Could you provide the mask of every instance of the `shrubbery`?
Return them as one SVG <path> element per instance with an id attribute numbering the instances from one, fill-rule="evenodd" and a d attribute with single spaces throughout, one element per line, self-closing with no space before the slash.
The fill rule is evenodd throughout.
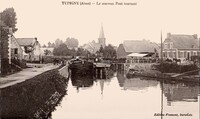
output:
<path id="1" fill-rule="evenodd" d="M 181 73 L 190 71 L 198 69 L 197 66 L 192 64 L 188 65 L 179 65 L 175 63 L 162 63 L 158 65 L 154 65 L 154 66 L 157 70 L 162 72 L 165 73 Z"/>

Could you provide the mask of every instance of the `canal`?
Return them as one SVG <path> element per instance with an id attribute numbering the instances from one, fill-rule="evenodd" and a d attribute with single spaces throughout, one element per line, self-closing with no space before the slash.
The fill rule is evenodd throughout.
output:
<path id="1" fill-rule="evenodd" d="M 108 79 L 78 79 L 70 79 L 68 83 L 67 94 L 63 99 L 61 103 L 52 114 L 52 119 L 64 119 L 68 118 L 73 119 L 135 119 L 176 119 L 178 113 L 178 119 L 199 119 L 199 86 L 191 85 L 187 85 L 182 83 L 168 82 L 169 83 L 159 81 L 139 78 L 135 78 L 127 79 L 124 73 L 117 72 L 119 73 L 114 73 L 114 76 Z M 166 116 L 157 116 L 160 114 L 164 114 Z"/>
<path id="2" fill-rule="evenodd" d="M 44 82 L 38 86 L 36 84 L 32 84 L 21 87 L 15 87 L 8 90 L 0 90 L 1 99 L 0 101 L 1 105 L 0 110 L 1 119 L 12 118 L 16 117 L 19 118 L 37 118 L 60 119 L 130 119 L 195 119 L 199 119 L 199 100 L 200 96 L 199 91 L 199 86 L 197 85 L 188 84 L 171 82 L 163 82 L 146 78 L 133 78 L 127 79 L 123 72 L 114 72 L 113 75 L 106 79 L 97 79 L 93 77 L 73 77 L 73 79 L 66 80 L 66 85 L 63 85 L 62 82 L 56 83 L 55 80 L 49 80 L 47 84 L 44 80 Z M 33 86 L 37 87 L 35 89 L 29 88 Z"/>

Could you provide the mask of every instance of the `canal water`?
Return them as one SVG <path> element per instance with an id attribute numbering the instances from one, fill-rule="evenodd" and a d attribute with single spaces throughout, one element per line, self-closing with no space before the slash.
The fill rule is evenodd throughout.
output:
<path id="1" fill-rule="evenodd" d="M 74 76 L 65 82 L 58 77 L 52 76 L 52 79 L 47 80 L 35 79 L 25 84 L 21 84 L 5 89 L 0 90 L 0 119 L 14 118 L 25 119 L 29 118 L 52 119 L 199 119 L 199 101 L 200 97 L 198 85 L 170 82 L 163 82 L 151 79 L 137 78 L 127 78 L 123 72 L 116 72 L 108 78 L 104 79 L 97 79 L 93 77 L 80 77 Z"/>
<path id="2" fill-rule="evenodd" d="M 52 119 L 67 119 L 65 118 L 74 119 L 199 119 L 199 86 L 195 85 L 187 85 L 183 83 L 168 82 L 163 82 L 150 79 L 134 78 L 127 79 L 124 73 L 117 72 L 119 73 L 114 73 L 114 76 L 108 79 L 93 79 L 89 78 L 83 79 L 83 76 L 76 79 L 70 79 L 68 83 L 67 93 L 64 97 L 60 103 L 60 106 L 57 106 L 54 112 L 52 112 Z"/>

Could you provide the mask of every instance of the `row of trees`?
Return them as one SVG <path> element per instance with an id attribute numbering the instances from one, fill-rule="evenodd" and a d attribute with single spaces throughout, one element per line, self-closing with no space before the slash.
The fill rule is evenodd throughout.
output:
<path id="1" fill-rule="evenodd" d="M 98 52 L 97 50 L 97 54 L 102 57 L 105 58 L 116 58 L 116 51 L 114 47 L 114 45 L 113 47 L 110 43 L 109 45 L 104 47 L 103 49 L 102 45 L 99 50 Z"/>
<path id="2" fill-rule="evenodd" d="M 71 49 L 76 48 L 78 48 L 79 43 L 77 39 L 73 38 L 69 38 L 69 37 L 64 41 L 66 42 L 61 41 L 63 40 L 57 39 L 56 40 L 54 43 L 48 42 L 47 47 L 44 43 L 43 47 L 45 48 L 46 47 L 50 48 L 54 48 L 58 47 L 62 44 L 68 45 L 66 46 Z"/>
<path id="3" fill-rule="evenodd" d="M 65 43 L 60 44 L 57 48 L 56 46 L 53 51 L 53 55 L 58 56 L 76 56 L 91 57 L 96 57 L 96 56 L 110 59 L 111 57 L 111 59 L 116 58 L 116 51 L 115 49 L 112 45 L 108 44 L 110 45 L 103 47 L 105 48 L 101 47 L 100 47 L 99 51 L 96 52 L 96 54 L 92 54 L 88 51 L 82 48 L 76 48 L 78 49 L 71 48 L 73 49 L 69 48 L 68 47 Z"/>
<path id="4" fill-rule="evenodd" d="M 82 56 L 87 57 L 87 56 L 91 54 L 88 52 L 89 51 L 82 49 L 84 48 L 78 48 L 76 51 L 74 48 L 70 49 L 72 48 L 68 48 L 68 46 L 64 43 L 60 44 L 57 48 L 56 46 L 53 51 L 53 55 L 58 56 Z"/>

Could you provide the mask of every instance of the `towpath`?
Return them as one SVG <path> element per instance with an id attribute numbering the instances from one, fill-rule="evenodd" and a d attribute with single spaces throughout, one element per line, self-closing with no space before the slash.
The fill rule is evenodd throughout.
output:
<path id="1" fill-rule="evenodd" d="M 34 77 L 35 76 L 47 71 L 50 70 L 54 69 L 59 67 L 59 65 L 47 64 L 33 64 L 29 63 L 26 65 L 32 68 L 27 68 L 22 70 L 22 71 L 15 73 L 14 74 L 3 77 L 0 77 L 0 89 L 3 88 L 14 85 L 18 83 L 24 82 L 26 80 Z"/>

